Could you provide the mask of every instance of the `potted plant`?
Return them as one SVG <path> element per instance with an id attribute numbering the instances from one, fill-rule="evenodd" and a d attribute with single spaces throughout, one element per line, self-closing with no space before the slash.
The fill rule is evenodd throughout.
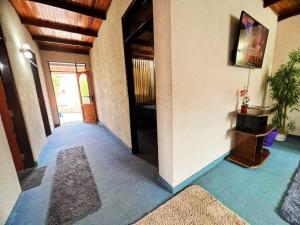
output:
<path id="1" fill-rule="evenodd" d="M 300 101 L 300 70 L 299 66 L 300 60 L 300 49 L 293 51 L 289 54 L 289 61 L 285 64 L 281 65 L 277 72 L 269 78 L 269 82 L 271 90 L 271 99 L 275 102 L 273 106 L 273 115 L 272 122 L 273 126 L 277 128 L 279 133 L 276 138 L 276 140 L 281 141 L 285 141 L 287 134 L 295 130 L 295 122 L 291 120 L 287 113 L 298 109 Z"/>
<path id="2" fill-rule="evenodd" d="M 250 99 L 247 95 L 248 91 L 244 86 L 244 89 L 240 91 L 240 97 L 242 97 L 241 113 L 247 113 L 248 107 L 248 103 L 250 100 Z"/>

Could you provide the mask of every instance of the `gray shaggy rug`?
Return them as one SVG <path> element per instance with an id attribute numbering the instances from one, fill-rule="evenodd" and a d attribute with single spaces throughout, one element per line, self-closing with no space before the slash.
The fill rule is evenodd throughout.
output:
<path id="1" fill-rule="evenodd" d="M 295 175 L 285 198 L 282 205 L 280 213 L 283 218 L 288 222 L 293 225 L 300 225 L 300 167 L 299 167 Z"/>
<path id="2" fill-rule="evenodd" d="M 83 147 L 76 147 L 59 152 L 57 159 L 57 165 L 53 181 L 47 223 L 49 225 L 69 224 L 93 212 L 100 207 L 101 203 L 99 194 L 88 161 L 87 157 L 84 151 Z"/>

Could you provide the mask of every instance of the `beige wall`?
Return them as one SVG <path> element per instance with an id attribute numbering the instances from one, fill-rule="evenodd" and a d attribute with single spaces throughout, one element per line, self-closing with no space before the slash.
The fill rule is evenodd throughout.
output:
<path id="1" fill-rule="evenodd" d="M 0 176 L 0 224 L 4 224 L 8 217 L 21 191 L 19 183 L 14 165 L 8 144 L 3 126 L 1 118 L 0 121 Z"/>
<path id="2" fill-rule="evenodd" d="M 38 47 L 31 37 L 25 26 L 22 25 L 16 12 L 8 1 L 0 1 L 0 7 L 1 11 L 0 16 L 0 22 L 3 31 L 11 65 L 23 113 L 31 145 L 33 151 L 34 159 L 37 160 L 40 152 L 46 140 L 45 132 L 35 87 L 33 76 L 29 62 L 20 51 L 23 43 L 29 44 L 36 55 L 39 72 L 47 109 L 51 126 L 53 126 L 48 98 L 43 72 L 41 65 L 41 61 Z"/>
<path id="3" fill-rule="evenodd" d="M 153 0 L 154 34 L 154 44 L 156 84 L 156 93 L 157 115 L 157 131 L 158 143 L 159 173 L 161 177 L 171 185 L 173 185 L 173 150 L 172 133 L 173 129 L 172 94 L 172 72 L 171 49 L 171 5 L 169 0 L 164 1 L 158 0 Z"/>
<path id="4" fill-rule="evenodd" d="M 251 71 L 249 94 L 252 105 L 261 105 L 264 100 L 266 74 L 270 73 L 276 34 L 277 18 L 271 9 L 263 8 L 263 2 L 259 0 L 246 1 L 238 0 L 208 1 L 191 0 L 187 1 L 181 0 L 171 0 L 171 28 L 172 50 L 172 85 L 173 119 L 173 186 L 177 185 L 231 149 L 232 134 L 230 130 L 234 125 L 233 121 L 235 117 L 231 112 L 235 111 L 237 99 L 236 94 L 238 90 L 247 84 L 248 69 L 235 67 L 228 64 L 228 60 L 231 43 L 233 39 L 235 23 L 231 22 L 234 18 L 238 20 L 243 9 L 267 27 L 270 31 L 263 65 L 263 69 L 255 69 Z"/>
<path id="5" fill-rule="evenodd" d="M 98 116 L 101 122 L 103 123 L 117 135 L 131 148 L 131 145 L 128 94 L 127 90 L 124 55 L 121 18 L 131 1 L 132 0 L 113 0 L 107 14 L 107 18 L 102 25 L 98 35 L 99 37 L 95 40 L 93 49 L 90 52 L 90 56 L 94 80 Z"/>
<path id="6" fill-rule="evenodd" d="M 288 55 L 292 50 L 295 50 L 300 48 L 300 15 L 299 15 L 280 21 L 278 24 L 276 42 L 274 56 L 272 71 L 274 73 L 276 72 L 280 65 L 285 63 L 289 60 Z M 295 111 L 291 113 L 290 114 L 290 118 L 296 122 L 296 129 L 293 134 L 296 135 L 300 135 L 300 112 Z"/>
<path id="7" fill-rule="evenodd" d="M 266 75 L 270 72 L 271 68 L 277 23 L 277 16 L 269 9 L 264 9 L 260 0 L 249 1 L 227 0 L 222 2 L 191 0 L 187 1 L 179 0 L 168 0 L 164 1 L 154 0 L 154 21 L 155 59 L 157 79 L 157 103 L 159 162 L 159 173 L 170 185 L 175 186 L 189 177 L 232 148 L 232 134 L 230 130 L 234 125 L 234 113 L 237 103 L 237 91 L 247 85 L 248 69 L 229 66 L 229 54 L 233 41 L 239 17 L 243 9 L 267 26 L 270 30 L 263 68 L 251 70 L 249 93 L 252 105 L 262 105 L 265 101 Z M 95 87 L 100 120 L 121 138 L 127 145 L 131 146 L 128 99 L 122 38 L 121 18 L 130 1 L 123 1 L 118 0 L 113 1 L 108 13 L 108 17 L 100 29 L 99 35 L 90 53 L 92 68 L 95 78 Z"/>
<path id="8" fill-rule="evenodd" d="M 94 80 L 98 114 L 101 122 L 103 123 L 124 141 L 131 148 L 130 122 L 128 95 L 124 56 L 121 18 L 131 2 L 131 0 L 114 0 L 112 3 L 108 12 L 107 19 L 102 25 L 99 32 L 99 36 L 94 43 L 94 47 L 90 52 L 91 63 L 94 76 Z M 171 70 L 170 20 L 170 1 L 154 0 L 154 24 L 155 42 L 156 84 L 156 89 L 158 124 L 159 165 L 159 173 L 168 183 L 172 184 L 173 175 L 172 172 L 172 117 L 171 86 Z"/>
<path id="9" fill-rule="evenodd" d="M 87 55 L 76 54 L 70 53 L 47 51 L 41 50 L 43 51 L 40 51 L 41 55 L 42 63 L 45 76 L 45 81 L 47 85 L 47 89 L 48 91 L 50 104 L 51 108 L 52 116 L 55 125 L 59 125 L 59 115 L 58 117 L 56 102 L 52 84 L 51 76 L 48 64 L 49 61 L 63 62 L 84 63 L 86 64 L 88 70 L 89 68 L 90 70 L 90 63 L 89 56 Z"/>

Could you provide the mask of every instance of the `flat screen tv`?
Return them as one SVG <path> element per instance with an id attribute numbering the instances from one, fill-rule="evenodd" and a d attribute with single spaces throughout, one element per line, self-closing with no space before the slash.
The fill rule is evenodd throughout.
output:
<path id="1" fill-rule="evenodd" d="M 254 68 L 261 68 L 263 63 L 264 56 L 269 30 L 264 26 L 252 17 L 246 13 L 247 12 L 242 11 L 239 23 L 239 27 L 235 44 L 233 51 L 233 64 L 237 66 L 243 67 Z"/>

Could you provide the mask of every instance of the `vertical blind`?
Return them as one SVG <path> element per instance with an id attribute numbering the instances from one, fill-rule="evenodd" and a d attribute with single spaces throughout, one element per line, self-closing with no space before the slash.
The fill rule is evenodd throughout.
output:
<path id="1" fill-rule="evenodd" d="M 136 104 L 151 104 L 155 103 L 155 81 L 154 66 L 154 62 L 150 60 L 147 60 L 133 59 L 133 66 L 134 84 L 135 94 Z"/>

